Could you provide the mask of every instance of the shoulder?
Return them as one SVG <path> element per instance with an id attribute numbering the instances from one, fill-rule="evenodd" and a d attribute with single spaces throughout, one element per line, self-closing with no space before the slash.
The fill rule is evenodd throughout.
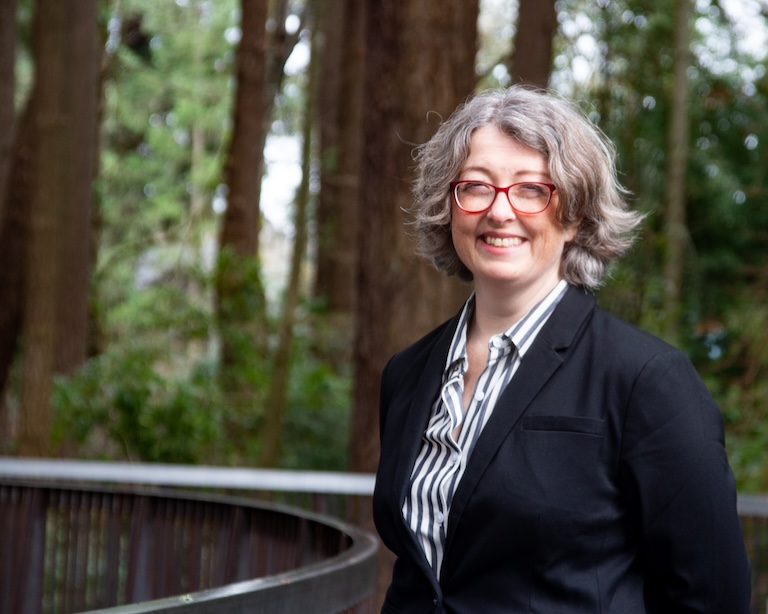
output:
<path id="1" fill-rule="evenodd" d="M 391 356 L 384 371 L 408 371 L 419 365 L 425 364 L 437 347 L 444 345 L 447 349 L 458 322 L 458 315 L 441 324 L 413 343 Z"/>
<path id="2" fill-rule="evenodd" d="M 682 351 L 660 338 L 606 311 L 600 307 L 596 306 L 591 326 L 593 333 L 610 342 L 618 349 L 622 349 L 641 356 L 646 356 L 664 353 L 682 353 Z"/>
<path id="3" fill-rule="evenodd" d="M 458 320 L 458 316 L 445 322 L 409 346 L 398 352 L 389 359 L 382 372 L 380 394 L 380 429 L 383 434 L 385 420 L 391 406 L 401 404 L 398 400 L 402 401 L 403 406 L 409 405 L 409 400 L 419 390 L 425 393 L 428 388 L 439 385 L 444 367 L 449 346 Z"/>
<path id="4" fill-rule="evenodd" d="M 631 324 L 600 307 L 591 291 L 582 288 L 571 286 L 551 316 L 550 320 L 542 331 L 542 336 L 547 344 L 556 349 L 593 353 L 601 360 L 612 357 L 623 356 L 634 361 L 645 361 L 654 356 L 667 353 L 682 354 L 682 352 L 658 337 Z"/>
<path id="5" fill-rule="evenodd" d="M 589 371 L 593 377 L 599 374 L 608 381 L 630 387 L 640 379 L 662 375 L 676 377 L 683 373 L 687 382 L 691 376 L 696 380 L 695 369 L 686 353 L 660 338 L 614 315 L 597 305 L 592 295 L 574 287 L 562 301 L 564 309 L 553 315 L 553 332 L 544 333 L 552 347 L 559 348 L 570 370 Z"/>
<path id="6" fill-rule="evenodd" d="M 684 422 L 691 420 L 697 424 L 708 423 L 708 433 L 719 433 L 720 413 L 715 402 L 687 353 L 660 338 L 641 329 L 597 307 L 590 327 L 591 353 L 598 355 L 604 377 L 627 391 L 628 414 L 646 425 L 667 423 L 675 417 Z"/>

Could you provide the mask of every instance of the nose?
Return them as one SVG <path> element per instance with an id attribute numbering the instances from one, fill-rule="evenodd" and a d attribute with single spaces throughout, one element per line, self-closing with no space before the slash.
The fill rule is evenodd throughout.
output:
<path id="1" fill-rule="evenodd" d="M 506 194 L 498 190 L 490 207 L 486 212 L 486 216 L 494 221 L 503 222 L 516 218 L 515 212 Z"/>

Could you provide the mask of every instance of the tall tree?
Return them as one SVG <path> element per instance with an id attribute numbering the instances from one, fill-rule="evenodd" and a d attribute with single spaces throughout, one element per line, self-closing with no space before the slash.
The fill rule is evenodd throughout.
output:
<path id="1" fill-rule="evenodd" d="M 74 324 L 81 335 L 86 335 L 88 278 L 91 189 L 94 168 L 97 59 L 84 57 L 97 54 L 97 27 L 96 0 L 82 1 L 74 8 L 52 0 L 39 0 L 34 27 L 36 77 L 31 99 L 31 155 L 29 179 L 28 230 L 24 273 L 22 379 L 22 423 L 18 451 L 25 455 L 48 455 L 52 382 L 57 365 L 70 367 L 84 359 L 85 340 L 73 342 L 60 327 Z M 59 320 L 65 313 L 60 307 L 62 301 L 71 301 L 76 308 L 66 313 L 66 323 Z M 57 347 L 62 343 L 75 348 L 74 352 L 58 354 Z M 71 285 L 60 283 L 63 276 L 71 277 Z M 78 307 L 84 313 L 74 314 Z"/>
<path id="2" fill-rule="evenodd" d="M 228 189 L 228 204 L 221 226 L 220 245 L 222 249 L 231 249 L 239 256 L 250 257 L 257 253 L 259 222 L 259 201 L 265 121 L 265 99 L 263 94 L 266 83 L 266 32 L 267 4 L 259 0 L 241 0 L 241 37 L 236 54 L 236 90 L 233 113 L 233 128 L 225 165 L 225 178 Z"/>
<path id="3" fill-rule="evenodd" d="M 78 68 L 69 71 L 66 93 L 67 116 L 66 143 L 70 164 L 65 176 L 65 196 L 61 199 L 64 214 L 59 217 L 61 249 L 59 256 L 60 273 L 58 277 L 56 327 L 56 351 L 53 368 L 57 374 L 71 374 L 88 358 L 90 308 L 90 276 L 93 259 L 93 217 L 94 195 L 93 185 L 97 166 L 100 83 L 99 69 L 101 57 L 97 15 L 97 0 L 82 0 L 74 4 L 68 13 L 70 37 L 67 52 L 70 65 Z"/>
<path id="4" fill-rule="evenodd" d="M 357 321 L 354 353 L 355 377 L 354 408 L 351 433 L 350 466 L 355 471 L 374 471 L 378 459 L 377 404 L 381 369 L 389 356 L 456 311 L 469 292 L 468 287 L 446 278 L 426 262 L 415 256 L 406 233 L 404 210 L 411 208 L 412 147 L 429 139 L 437 125 L 424 119 L 447 117 L 459 102 L 472 93 L 475 81 L 474 65 L 477 31 L 478 3 L 458 0 L 437 4 L 411 0 L 396 3 L 372 0 L 367 5 L 366 28 L 368 47 L 365 70 L 364 97 L 365 115 L 363 133 L 365 148 L 361 178 L 358 247 Z"/>
<path id="5" fill-rule="evenodd" d="M 269 390 L 265 406 L 265 418 L 262 433 L 263 442 L 260 466 L 272 467 L 277 466 L 281 455 L 283 435 L 283 418 L 286 403 L 296 316 L 301 290 L 301 280 L 308 239 L 308 223 L 311 194 L 310 183 L 312 169 L 313 135 L 315 108 L 319 85 L 317 75 L 319 62 L 318 37 L 313 34 L 312 41 L 302 137 L 302 154 L 301 158 L 302 176 L 294 201 L 294 236 L 288 280 L 283 301 L 276 345 L 273 358 Z"/>
<path id="6" fill-rule="evenodd" d="M 16 38 L 16 0 L 7 0 L 0 4 L 0 227 L 3 219 L 5 189 L 10 163 L 15 120 L 14 118 Z"/>
<path id="7" fill-rule="evenodd" d="M 674 343 L 679 343 L 681 318 L 681 288 L 683 277 L 685 252 L 688 239 L 685 220 L 686 174 L 688 156 L 689 136 L 689 89 L 687 73 L 690 63 L 690 28 L 691 0 L 678 0 L 675 17 L 674 72 L 670 95 L 669 154 L 665 216 L 665 254 L 663 279 L 665 294 L 665 333 L 668 340 Z"/>
<path id="8" fill-rule="evenodd" d="M 20 286 L 21 229 L 5 219 L 5 214 L 9 207 L 9 191 L 7 183 L 12 162 L 12 147 L 15 128 L 15 69 L 16 47 L 16 0 L 9 0 L 0 4 L 0 261 L 4 263 L 0 270 L 0 339 L 0 415 L 4 416 L 4 391 L 7 374 L 13 354 L 20 323 Z M 17 215 L 17 224 L 22 221 Z M 4 422 L 0 418 L 0 426 Z"/>
<path id="9" fill-rule="evenodd" d="M 266 121 L 265 91 L 267 79 L 266 34 L 267 3 L 262 0 L 241 0 L 241 37 L 236 53 L 236 89 L 233 112 L 233 126 L 225 167 L 225 182 L 228 187 L 228 203 L 222 222 L 219 240 L 220 253 L 216 277 L 216 297 L 217 317 L 221 339 L 221 369 L 223 388 L 228 392 L 233 411 L 228 429 L 230 436 L 236 443 L 242 438 L 244 427 L 244 414 L 255 406 L 254 392 L 255 386 L 248 364 L 265 349 L 264 326 L 265 313 L 264 296 L 261 286 L 257 255 L 260 220 L 259 206 Z"/>
<path id="10" fill-rule="evenodd" d="M 557 17 L 555 5 L 555 0 L 519 0 L 518 17 L 513 49 L 509 69 L 512 81 L 528 83 L 541 87 L 547 87 L 552 68 L 553 56 L 553 40 L 557 30 Z"/>
<path id="11" fill-rule="evenodd" d="M 259 249 L 261 183 L 264 164 L 263 152 L 268 126 L 276 94 L 280 91 L 286 62 L 299 38 L 301 27 L 290 34 L 285 25 L 290 6 L 289 0 L 280 0 L 273 5 L 273 14 L 268 18 L 272 27 L 267 38 L 268 3 L 261 0 L 241 0 L 241 37 L 236 54 L 236 89 L 233 113 L 233 128 L 225 166 L 225 182 L 228 188 L 228 203 L 222 224 L 219 240 L 220 252 L 216 277 L 216 306 L 221 344 L 221 373 L 223 386 L 229 395 L 229 402 L 234 410 L 227 430 L 236 447 L 242 449 L 238 442 L 243 437 L 246 423 L 251 422 L 258 397 L 263 391 L 258 379 L 255 362 L 267 357 L 266 301 L 261 279 L 258 255 Z"/>
<path id="12" fill-rule="evenodd" d="M 354 0 L 331 2 L 317 0 L 320 43 L 322 84 L 318 104 L 318 122 L 320 134 L 320 190 L 317 205 L 317 262 L 314 294 L 332 313 L 351 314 L 354 308 L 359 175 L 361 140 L 364 38 L 363 22 L 365 3 Z"/>
<path id="13" fill-rule="evenodd" d="M 25 248 L 27 232 L 27 217 L 31 154 L 31 127 L 32 109 L 28 106 L 15 134 L 6 190 L 2 196 L 5 204 L 5 214 L 0 222 L 0 308 L 0 394 L 4 400 L 11 366 L 15 357 L 22 324 L 22 310 L 23 276 L 25 268 Z M 10 424 L 4 403 L 0 400 L 1 424 L 6 427 Z"/>

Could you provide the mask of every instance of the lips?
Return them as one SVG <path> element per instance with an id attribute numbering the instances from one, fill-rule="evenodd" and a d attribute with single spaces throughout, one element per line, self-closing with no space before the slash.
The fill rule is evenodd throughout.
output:
<path id="1" fill-rule="evenodd" d="M 496 237 L 484 235 L 482 238 L 485 243 L 490 246 L 503 248 L 514 247 L 521 245 L 524 240 L 519 237 Z"/>

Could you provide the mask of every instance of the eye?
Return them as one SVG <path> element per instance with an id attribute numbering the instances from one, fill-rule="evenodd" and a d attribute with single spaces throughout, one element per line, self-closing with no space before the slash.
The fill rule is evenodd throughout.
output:
<path id="1" fill-rule="evenodd" d="M 459 188 L 462 193 L 474 196 L 483 196 L 493 192 L 493 188 L 489 185 L 481 182 L 466 182 L 459 184 Z"/>
<path id="2" fill-rule="evenodd" d="M 535 199 L 544 198 L 549 196 L 549 190 L 546 185 L 538 183 L 523 183 L 515 186 L 515 194 L 523 198 Z"/>

